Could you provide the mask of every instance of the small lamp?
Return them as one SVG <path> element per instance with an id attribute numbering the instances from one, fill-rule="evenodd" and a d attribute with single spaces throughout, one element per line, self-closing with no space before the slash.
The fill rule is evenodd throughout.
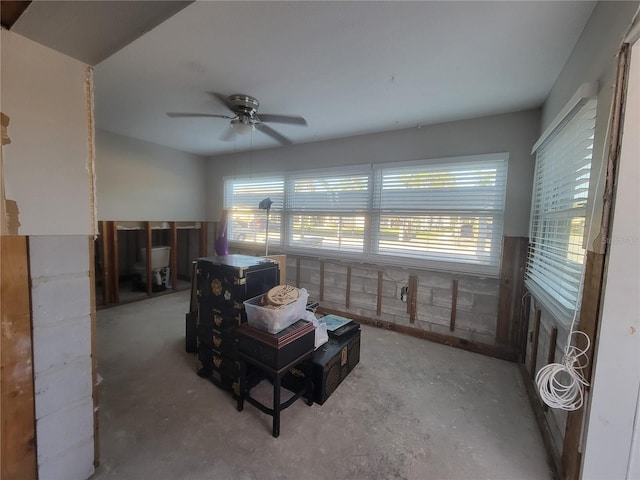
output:
<path id="1" fill-rule="evenodd" d="M 269 214 L 270 208 L 273 202 L 270 198 L 266 198 L 259 202 L 258 208 L 262 210 L 266 210 L 266 221 L 265 244 L 265 256 L 268 256 L 268 243 L 269 221 Z"/>

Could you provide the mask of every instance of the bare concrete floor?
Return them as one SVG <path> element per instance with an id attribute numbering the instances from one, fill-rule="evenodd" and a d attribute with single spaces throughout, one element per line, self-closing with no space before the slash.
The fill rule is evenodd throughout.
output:
<path id="1" fill-rule="evenodd" d="M 182 292 L 97 312 L 98 371 L 104 379 L 100 387 L 100 440 L 101 464 L 92 478 L 96 480 L 181 479 L 459 479 L 552 479 L 545 450 L 515 364 L 371 327 L 362 326 L 361 362 L 323 406 L 307 406 L 301 399 L 282 413 L 281 435 L 277 439 L 270 436 L 271 418 L 247 404 L 243 412 L 237 412 L 231 395 L 196 375 L 196 356 L 184 352 L 184 317 L 188 308 L 189 292 Z M 270 384 L 265 381 L 254 390 L 260 399 L 270 398 Z"/>

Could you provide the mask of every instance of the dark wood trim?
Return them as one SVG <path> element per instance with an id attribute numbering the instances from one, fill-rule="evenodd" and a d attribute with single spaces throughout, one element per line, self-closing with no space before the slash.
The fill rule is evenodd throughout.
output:
<path id="1" fill-rule="evenodd" d="M 207 233 L 208 226 L 208 222 L 200 222 L 199 249 L 199 257 L 206 257 L 208 252 L 207 249 L 207 239 L 208 231 Z"/>
<path id="2" fill-rule="evenodd" d="M 531 378 L 534 378 L 536 374 L 537 359 L 537 355 L 539 342 L 539 336 L 541 324 L 541 310 L 536 308 L 536 314 L 535 314 L 533 334 L 532 340 L 531 359 L 531 363 L 530 368 Z"/>
<path id="3" fill-rule="evenodd" d="M 525 365 L 521 363 L 517 366 L 520 373 L 537 423 L 542 435 L 543 442 L 546 449 L 549 463 L 553 470 L 557 479 L 564 479 L 565 477 L 560 455 L 555 450 L 553 441 L 553 437 L 544 413 L 542 404 L 537 395 L 536 388 L 530 377 L 530 374 L 527 370 Z"/>
<path id="4" fill-rule="evenodd" d="M 113 303 L 118 304 L 120 303 L 119 290 L 119 252 L 118 235 L 117 222 L 113 221 L 110 221 L 111 236 L 112 242 L 111 249 L 112 271 L 111 286 Z"/>
<path id="5" fill-rule="evenodd" d="M 456 312 L 457 305 L 458 287 L 458 279 L 453 279 L 452 284 L 452 299 L 451 308 L 450 325 L 449 329 L 453 332 L 455 330 Z"/>
<path id="6" fill-rule="evenodd" d="M 516 361 L 515 357 L 512 352 L 498 346 L 489 345 L 470 341 L 460 338 L 436 333 L 405 325 L 401 325 L 378 319 L 374 319 L 348 312 L 343 312 L 338 310 L 321 307 L 319 307 L 317 311 L 322 314 L 333 314 L 353 319 L 359 323 L 397 332 L 423 339 L 477 353 L 509 361 Z"/>
<path id="7" fill-rule="evenodd" d="M 95 277 L 95 262 L 91 261 L 89 270 L 90 276 L 90 315 L 91 349 L 92 371 L 92 387 L 93 409 L 94 443 L 94 467 L 98 467 L 100 462 L 100 444 L 99 421 L 99 394 L 97 372 L 98 372 L 97 357 L 96 319 Z M 92 236 L 88 238 L 90 259 L 95 258 L 95 243 Z"/>
<path id="8" fill-rule="evenodd" d="M 0 450 L 0 477 L 10 479 L 25 479 L 29 480 L 37 478 L 35 415 L 35 400 L 33 370 L 33 356 L 28 237 L 23 236 L 0 236 L 0 244 L 0 295 L 2 299 L 2 315 L 0 333 L 0 363 L 2 374 L 0 378 L 0 415 L 2 419 Z"/>
<path id="9" fill-rule="evenodd" d="M 146 223 L 146 261 L 145 259 L 146 267 L 146 283 L 147 295 L 150 296 L 152 295 L 152 247 L 153 243 L 152 234 L 152 224 L 149 220 Z"/>
<path id="10" fill-rule="evenodd" d="M 417 293 L 418 277 L 415 275 L 409 275 L 409 282 L 408 294 L 409 298 L 408 301 L 409 309 L 410 323 L 415 323 L 417 315 Z"/>
<path id="11" fill-rule="evenodd" d="M 579 324 L 580 330 L 586 334 L 592 339 L 596 339 L 604 273 L 605 255 L 587 251 L 587 258 Z M 567 479 L 578 479 L 580 475 L 581 455 L 578 449 L 581 443 L 581 437 L 583 429 L 583 419 L 585 406 L 577 410 L 568 413 L 564 439 L 562 460 Z M 591 383 L 594 341 L 592 341 L 590 349 L 587 351 L 588 365 L 583 371 L 586 380 Z M 582 336 L 578 336 L 576 341 L 577 347 L 582 348 L 586 346 Z"/>
<path id="12" fill-rule="evenodd" d="M 380 316 L 382 308 L 383 284 L 383 273 L 380 269 L 378 272 L 377 299 L 376 315 Z"/>
<path id="13" fill-rule="evenodd" d="M 346 310 L 350 308 L 351 281 L 352 275 L 352 274 L 351 266 L 347 266 L 347 281 L 346 290 L 345 305 Z"/>
<path id="14" fill-rule="evenodd" d="M 555 357 L 555 353 L 557 340 L 558 330 L 556 326 L 553 326 L 550 334 L 549 339 L 547 355 L 546 364 L 548 365 L 554 363 Z M 543 408 L 544 412 L 547 412 L 549 408 L 547 404 L 543 404 Z"/>
<path id="15" fill-rule="evenodd" d="M 319 296 L 319 300 L 322 301 L 324 300 L 324 271 L 325 265 L 324 260 L 320 260 L 320 275 Z"/>
<path id="16" fill-rule="evenodd" d="M 556 326 L 553 326 L 550 335 L 548 348 L 547 359 L 547 364 L 554 363 L 555 359 L 555 353 L 557 341 L 558 329 Z"/>
<path id="17" fill-rule="evenodd" d="M 109 222 L 105 221 L 100 221 L 101 228 L 100 241 L 102 246 L 101 251 L 102 259 L 102 283 L 103 295 L 102 304 L 106 306 L 111 302 L 112 293 L 111 290 L 111 266 L 109 234 Z"/>
<path id="18" fill-rule="evenodd" d="M 525 279 L 529 248 L 529 239 L 526 237 L 514 237 L 517 244 L 516 253 L 516 260 L 514 263 L 513 274 L 514 282 L 513 282 L 511 315 L 512 321 L 510 347 L 519 355 L 521 364 L 523 362 L 526 354 L 526 339 L 528 328 L 528 313 L 523 312 L 522 306 L 524 297 L 526 292 Z"/>
<path id="19" fill-rule="evenodd" d="M 176 221 L 170 222 L 171 232 L 171 238 L 170 245 L 171 249 L 170 256 L 170 267 L 171 283 L 173 291 L 177 291 L 178 287 L 178 277 L 177 273 L 178 257 L 178 239 Z"/>
<path id="20" fill-rule="evenodd" d="M 512 274 L 513 270 L 516 245 L 512 237 L 504 237 L 503 238 L 502 260 L 499 278 L 499 287 L 498 310 L 496 326 L 496 343 L 507 347 L 509 339 L 509 332 L 511 324 L 512 300 L 512 287 L 513 281 Z"/>
<path id="21" fill-rule="evenodd" d="M 31 3 L 31 0 L 2 0 L 0 3 L 0 15 L 2 27 L 10 30 Z"/>

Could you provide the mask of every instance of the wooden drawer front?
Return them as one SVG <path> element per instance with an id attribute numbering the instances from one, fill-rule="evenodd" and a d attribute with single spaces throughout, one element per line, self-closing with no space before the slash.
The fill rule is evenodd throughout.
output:
<path id="1" fill-rule="evenodd" d="M 199 307 L 198 316 L 198 325 L 209 327 L 220 332 L 225 332 L 235 328 L 241 324 L 246 322 L 246 316 L 243 311 L 233 311 L 216 309 L 204 302 L 202 302 Z"/>

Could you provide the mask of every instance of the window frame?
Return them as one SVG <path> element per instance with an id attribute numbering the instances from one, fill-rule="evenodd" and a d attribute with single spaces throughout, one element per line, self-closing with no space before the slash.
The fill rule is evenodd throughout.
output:
<path id="1" fill-rule="evenodd" d="M 578 101 L 551 133 L 535 145 L 536 161 L 533 185 L 529 234 L 530 242 L 525 278 L 525 285 L 542 303 L 562 325 L 569 326 L 580 305 L 586 256 L 587 208 L 593 200 L 589 197 L 591 182 L 597 111 L 597 97 L 591 95 Z M 576 229 L 580 229 L 580 235 L 576 234 Z"/>
<path id="2" fill-rule="evenodd" d="M 468 274 L 494 278 L 498 277 L 500 268 L 506 197 L 509 153 L 504 153 L 462 156 L 377 164 L 369 164 L 296 171 L 250 178 L 236 176 L 224 178 L 225 203 L 224 208 L 228 210 L 227 195 L 228 182 L 253 180 L 258 183 L 264 178 L 280 178 L 283 182 L 284 196 L 281 225 L 280 243 L 276 245 L 270 238 L 269 245 L 270 250 L 300 255 L 353 261 L 358 263 L 401 266 Z M 493 252 L 492 263 L 480 262 L 470 262 L 468 258 L 442 260 L 433 255 L 429 256 L 411 256 L 391 254 L 380 251 L 379 222 L 386 209 L 375 206 L 376 193 L 379 189 L 380 173 L 386 169 L 432 167 L 441 167 L 445 170 L 448 165 L 479 165 L 483 163 L 500 166 L 503 182 L 495 187 L 501 189 L 496 198 L 499 198 L 499 208 L 482 212 L 496 219 L 491 228 L 492 234 L 490 246 Z M 343 208 L 312 209 L 296 208 L 290 199 L 293 180 L 305 177 L 314 178 L 320 175 L 324 177 L 355 176 L 368 176 L 368 189 L 366 193 L 366 205 L 362 202 L 358 223 L 363 221 L 362 251 L 351 251 L 295 245 L 292 239 L 295 216 L 310 214 L 321 216 L 330 216 L 332 212 L 345 218 L 353 217 L 352 212 Z M 445 213 L 451 217 L 478 214 L 479 210 L 472 208 L 461 208 L 457 210 L 449 208 Z M 258 242 L 239 242 L 230 238 L 231 243 L 241 247 L 261 246 Z M 433 210 L 427 207 L 421 210 L 423 216 L 433 216 Z M 232 221 L 231 214 L 228 222 Z"/>

